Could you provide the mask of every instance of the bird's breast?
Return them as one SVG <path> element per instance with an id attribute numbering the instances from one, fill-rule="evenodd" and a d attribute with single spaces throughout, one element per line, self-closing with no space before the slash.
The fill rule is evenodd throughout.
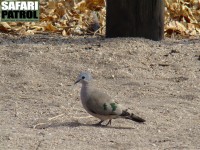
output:
<path id="1" fill-rule="evenodd" d="M 88 109 L 86 105 L 88 98 L 88 91 L 87 93 L 88 88 L 84 86 L 82 86 L 80 95 L 82 104 L 85 110 L 86 109 L 88 112 Z"/>

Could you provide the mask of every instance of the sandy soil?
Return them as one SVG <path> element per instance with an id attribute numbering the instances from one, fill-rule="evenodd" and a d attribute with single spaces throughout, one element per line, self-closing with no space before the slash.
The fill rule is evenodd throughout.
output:
<path id="1" fill-rule="evenodd" d="M 0 38 L 0 133 L 0 149 L 19 150 L 23 149 L 26 150 L 86 150 L 117 149 L 121 150 L 134 149 L 200 149 L 200 40 L 172 40 L 168 39 L 158 42 L 143 39 L 127 38 L 108 39 L 93 37 L 82 37 L 66 38 L 55 35 L 38 35 L 27 37 L 16 37 L 9 35 L 5 35 L 1 33 Z M 81 106 L 79 94 L 81 85 L 72 86 L 79 72 L 84 70 L 90 71 L 94 78 L 94 82 L 97 86 L 133 112 L 147 120 L 145 124 L 140 124 L 127 120 L 119 119 L 113 120 L 112 125 L 107 127 L 98 127 L 92 126 L 99 120 L 89 116 Z"/>

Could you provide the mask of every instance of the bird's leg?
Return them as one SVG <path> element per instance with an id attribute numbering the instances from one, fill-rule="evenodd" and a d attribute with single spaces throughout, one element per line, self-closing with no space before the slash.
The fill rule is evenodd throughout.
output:
<path id="1" fill-rule="evenodd" d="M 111 123 L 112 119 L 110 119 L 106 125 L 106 126 L 110 124 L 111 126 Z"/>
<path id="2" fill-rule="evenodd" d="M 101 124 L 104 120 L 101 120 L 101 121 L 93 125 L 97 126 L 100 126 Z"/>

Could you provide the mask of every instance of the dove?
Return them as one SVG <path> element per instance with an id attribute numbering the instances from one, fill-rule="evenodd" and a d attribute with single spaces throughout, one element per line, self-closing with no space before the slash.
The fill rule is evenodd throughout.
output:
<path id="1" fill-rule="evenodd" d="M 107 94 L 95 88 L 92 83 L 92 77 L 90 73 L 86 72 L 81 72 L 78 76 L 76 82 L 75 80 L 75 84 L 79 83 L 83 84 L 82 85 L 80 93 L 81 101 L 84 108 L 89 114 L 101 120 L 96 124 L 94 125 L 102 125 L 103 122 L 107 120 L 108 120 L 106 126 L 110 124 L 111 126 L 111 123 L 112 119 L 121 118 L 128 119 L 136 122 L 141 123 L 145 122 L 145 120 L 132 113 L 128 112 L 128 109 L 124 109 L 121 105 L 117 103 Z"/>

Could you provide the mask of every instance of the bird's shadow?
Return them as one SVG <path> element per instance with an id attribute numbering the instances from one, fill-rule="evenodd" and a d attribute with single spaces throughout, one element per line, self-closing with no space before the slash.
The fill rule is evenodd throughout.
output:
<path id="1" fill-rule="evenodd" d="M 90 124 L 86 124 L 78 122 L 69 122 L 66 124 L 64 124 L 70 127 L 78 127 L 83 126 L 88 127 L 103 128 L 118 129 L 134 129 L 134 127 L 126 127 L 118 126 L 106 125 L 102 125 Z"/>
<path id="2" fill-rule="evenodd" d="M 81 123 L 77 121 L 72 121 L 68 122 L 54 123 L 47 124 L 49 123 L 44 124 L 46 123 L 37 124 L 32 128 L 39 129 L 54 128 L 64 126 L 66 126 L 70 128 L 82 127 L 86 126 L 84 127 L 88 127 L 103 128 L 118 129 L 136 129 L 133 127 L 129 127 L 115 126 L 107 125 L 109 126 L 103 125 L 89 124 Z"/>

